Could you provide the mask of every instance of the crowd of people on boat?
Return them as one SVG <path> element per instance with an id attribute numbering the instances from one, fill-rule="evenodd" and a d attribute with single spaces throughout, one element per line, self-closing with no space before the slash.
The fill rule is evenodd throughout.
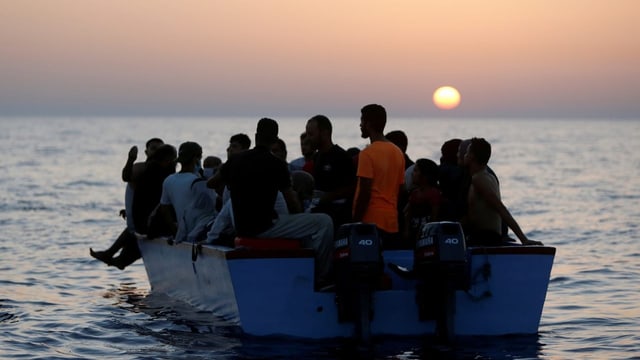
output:
<path id="1" fill-rule="evenodd" d="M 122 171 L 122 179 L 126 184 L 124 217 L 128 224 L 111 247 L 103 251 L 89 250 L 92 256 L 108 264 L 122 269 L 140 258 L 136 233 L 150 238 L 166 236 L 173 241 L 232 246 L 235 237 L 300 239 L 305 247 L 313 248 L 316 256 L 316 277 L 318 283 L 328 282 L 334 236 L 341 225 L 356 222 L 374 223 L 385 249 L 413 248 L 425 223 L 437 221 L 454 221 L 462 224 L 468 246 L 498 246 L 515 242 L 507 236 L 509 228 L 524 245 L 539 245 L 543 243 L 528 239 L 501 200 L 498 178 L 488 165 L 492 147 L 484 138 L 450 139 L 442 143 L 439 163 L 425 157 L 412 161 L 406 153 L 408 142 L 406 134 L 400 130 L 384 133 L 387 117 L 385 107 L 371 103 L 361 109 L 360 128 L 362 137 L 370 141 L 364 149 L 344 148 L 332 140 L 332 122 L 324 114 L 309 118 L 300 136 L 301 157 L 287 163 L 286 144 L 278 137 L 279 125 L 274 119 L 263 118 L 258 121 L 252 149 L 250 136 L 241 133 L 230 136 L 226 162 L 215 156 L 203 157 L 202 146 L 192 141 L 182 143 L 178 149 L 158 138 L 148 140 L 145 147 L 146 160 L 137 162 L 138 148 L 132 147 Z"/>

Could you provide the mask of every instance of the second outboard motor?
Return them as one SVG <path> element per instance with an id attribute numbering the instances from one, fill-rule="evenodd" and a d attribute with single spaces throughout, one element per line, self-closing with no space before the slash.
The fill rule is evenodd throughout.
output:
<path id="1" fill-rule="evenodd" d="M 369 343 L 371 335 L 370 330 L 370 323 L 373 317 L 373 299 L 372 294 L 380 280 L 383 270 L 383 266 L 381 242 L 375 224 L 361 223 L 343 224 L 338 230 L 337 239 L 334 244 L 334 268 L 336 279 L 336 302 L 338 309 L 338 322 L 355 322 L 355 337 L 365 343 Z"/>
<path id="2" fill-rule="evenodd" d="M 467 264 L 466 245 L 461 225 L 456 222 L 435 222 L 423 224 L 414 254 L 414 271 L 418 281 L 417 298 L 420 320 L 436 320 L 436 336 L 447 341 L 452 340 L 454 335 L 453 318 L 455 311 L 455 290 L 467 290 L 469 286 L 469 272 Z"/>

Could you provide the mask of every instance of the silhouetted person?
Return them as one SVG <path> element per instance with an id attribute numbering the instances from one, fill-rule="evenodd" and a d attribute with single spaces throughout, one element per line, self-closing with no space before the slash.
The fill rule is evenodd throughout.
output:
<path id="1" fill-rule="evenodd" d="M 163 140 L 156 138 L 152 138 L 147 141 L 145 145 L 145 154 L 147 158 L 144 162 L 136 162 L 138 151 L 137 146 L 132 146 L 129 151 L 127 160 L 122 170 L 122 180 L 127 183 L 125 194 L 125 210 L 120 213 L 127 220 L 127 226 L 121 233 L 111 246 L 106 251 L 95 251 L 90 247 L 90 255 L 95 258 L 109 265 L 113 265 L 113 258 L 118 251 L 128 242 L 136 240 L 132 209 L 134 192 L 138 179 L 145 170 L 150 157 L 154 154 L 157 149 L 164 144 Z"/>
<path id="2" fill-rule="evenodd" d="M 538 241 L 529 240 L 501 200 L 499 185 L 496 177 L 487 171 L 487 164 L 491 155 L 491 146 L 484 138 L 472 138 L 464 158 L 465 164 L 468 168 L 471 176 L 471 183 L 468 196 L 468 235 L 470 245 L 501 245 L 503 240 L 502 233 L 502 222 L 506 223 L 524 245 L 543 245 Z"/>
<path id="3" fill-rule="evenodd" d="M 258 121 L 254 148 L 230 158 L 220 171 L 221 179 L 230 189 L 232 210 L 235 228 L 237 235 L 262 238 L 283 238 L 302 239 L 304 246 L 314 248 L 316 260 L 316 285 L 321 286 L 327 283 L 330 270 L 333 241 L 333 225 L 330 217 L 325 214 L 309 214 L 301 213 L 301 206 L 292 185 L 287 163 L 274 155 L 271 151 L 272 146 L 278 139 L 278 124 L 272 119 L 264 118 Z M 282 192 L 290 214 L 278 214 L 274 209 L 278 192 Z"/>
<path id="4" fill-rule="evenodd" d="M 352 204 L 356 181 L 354 164 L 352 158 L 342 147 L 332 142 L 332 125 L 329 119 L 323 115 L 316 115 L 308 120 L 306 126 L 307 137 L 310 141 L 313 149 L 317 149 L 314 162 L 313 176 L 315 180 L 315 190 L 312 212 L 318 212 L 325 213 L 331 216 L 336 230 L 341 225 L 352 221 L 351 216 Z"/>
<path id="5" fill-rule="evenodd" d="M 361 136 L 370 140 L 370 145 L 361 151 L 358 156 L 357 179 L 357 185 L 354 198 L 353 215 L 353 220 L 357 222 L 374 223 L 377 227 L 385 248 L 401 248 L 408 247 L 408 244 L 402 244 L 399 235 L 398 212 L 398 195 L 403 189 L 405 165 L 403 153 L 399 148 L 384 137 L 383 133 L 386 122 L 386 110 L 381 105 L 371 104 L 361 108 L 361 118 L 360 122 Z"/>

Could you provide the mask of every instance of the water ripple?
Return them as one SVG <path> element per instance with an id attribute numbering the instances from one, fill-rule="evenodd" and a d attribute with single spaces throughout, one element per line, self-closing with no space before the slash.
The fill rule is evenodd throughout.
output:
<path id="1" fill-rule="evenodd" d="M 335 340 L 313 342 L 282 338 L 258 338 L 242 335 L 238 328 L 196 309 L 150 292 L 143 264 L 138 262 L 121 272 L 88 256 L 88 248 L 107 248 L 126 225 L 117 213 L 123 207 L 124 187 L 119 174 L 131 144 L 141 147 L 149 136 L 159 136 L 174 144 L 193 139 L 204 144 L 225 144 L 232 133 L 245 132 L 255 119 L 49 119 L 32 119 L 0 131 L 0 151 L 7 161 L 0 162 L 0 340 L 2 347 L 0 358 L 51 359 L 348 359 L 360 356 L 351 345 Z M 455 346 L 445 347 L 422 338 L 376 338 L 375 359 L 623 359 L 638 358 L 640 323 L 637 280 L 640 276 L 640 212 L 637 179 L 640 174 L 640 152 L 637 147 L 640 122 L 622 122 L 601 126 L 595 121 L 522 121 L 498 120 L 429 122 L 427 132 L 424 123 L 394 118 L 394 124 L 414 135 L 409 148 L 416 156 L 437 158 L 443 138 L 490 134 L 495 138 L 491 163 L 500 178 L 502 197 L 527 235 L 557 248 L 539 334 L 527 337 L 462 337 Z M 360 137 L 351 119 L 341 119 L 335 123 L 334 137 L 338 144 L 357 145 Z M 299 118 L 282 122 L 282 137 L 293 145 L 299 142 Z M 224 147 L 205 150 L 218 156 L 225 156 Z"/>

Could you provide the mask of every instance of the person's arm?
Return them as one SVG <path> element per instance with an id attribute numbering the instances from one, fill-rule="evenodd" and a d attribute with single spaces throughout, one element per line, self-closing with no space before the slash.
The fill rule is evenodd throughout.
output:
<path id="1" fill-rule="evenodd" d="M 355 196 L 354 202 L 355 200 L 353 215 L 353 222 L 361 222 L 368 207 L 371 197 L 372 179 L 362 177 L 358 177 L 359 185 L 359 189 Z"/>
<path id="2" fill-rule="evenodd" d="M 409 201 L 405 206 L 403 210 L 404 222 L 404 229 L 402 229 L 402 234 L 405 239 L 409 239 L 410 234 L 411 222 L 411 217 L 412 213 L 411 208 L 411 204 Z M 412 239 L 410 240 L 414 240 L 416 239 Z"/>
<path id="3" fill-rule="evenodd" d="M 122 170 L 122 180 L 125 182 L 131 182 L 133 178 L 133 166 L 137 157 L 138 150 L 137 146 L 132 146 L 129 151 L 127 161 L 124 166 Z"/>
<path id="4" fill-rule="evenodd" d="M 297 193 L 293 190 L 294 189 L 290 187 L 281 191 L 285 199 L 286 204 L 290 214 L 301 213 L 302 211 L 302 207 L 298 199 Z"/>
<path id="5" fill-rule="evenodd" d="M 516 235 L 523 245 L 543 245 L 542 242 L 531 240 L 528 239 L 521 229 L 519 225 L 499 198 L 496 193 L 490 190 L 490 186 L 484 178 L 474 178 L 472 180 L 475 191 L 486 200 L 488 204 L 498 212 L 502 219 Z"/>
<path id="6" fill-rule="evenodd" d="M 224 185 L 222 180 L 222 176 L 220 171 L 217 171 L 212 177 L 207 180 L 207 187 L 213 189 L 217 191 Z"/>
<path id="7" fill-rule="evenodd" d="M 354 189 L 354 185 L 346 185 L 336 189 L 335 191 L 331 192 L 324 192 L 322 197 L 320 199 L 319 204 L 327 204 L 340 199 L 346 199 L 350 198 L 353 193 Z"/>
<path id="8" fill-rule="evenodd" d="M 172 213 L 173 206 L 166 204 L 160 204 L 158 210 L 160 216 L 163 221 L 164 222 L 168 225 L 172 233 L 172 234 L 176 234 L 178 229 Z"/>

